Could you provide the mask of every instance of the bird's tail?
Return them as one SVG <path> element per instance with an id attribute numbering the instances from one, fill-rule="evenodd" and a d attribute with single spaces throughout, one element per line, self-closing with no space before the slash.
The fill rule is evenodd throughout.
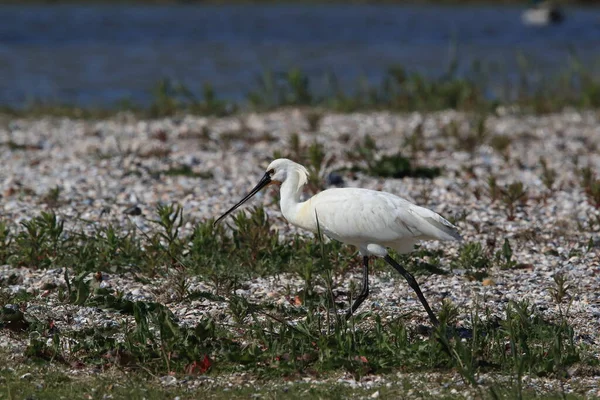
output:
<path id="1" fill-rule="evenodd" d="M 432 216 L 424 217 L 432 226 L 435 230 L 434 238 L 440 240 L 454 240 L 461 241 L 462 237 L 459 233 L 457 227 L 439 215 L 435 214 Z"/>

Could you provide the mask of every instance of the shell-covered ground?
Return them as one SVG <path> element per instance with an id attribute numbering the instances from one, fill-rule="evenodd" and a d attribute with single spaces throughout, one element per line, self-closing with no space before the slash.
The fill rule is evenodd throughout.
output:
<path id="1" fill-rule="evenodd" d="M 189 116 L 143 121 L 126 114 L 100 121 L 53 118 L 0 120 L 0 219 L 13 227 L 51 208 L 64 223 L 67 231 L 95 232 L 96 227 L 111 224 L 151 232 L 155 206 L 175 202 L 182 206 L 186 222 L 181 232 L 189 232 L 196 222 L 218 217 L 251 189 L 274 157 L 283 156 L 310 163 L 309 146 L 319 143 L 325 155 L 318 168 L 322 187 L 363 187 L 390 192 L 428 208 L 456 222 L 464 242 L 423 242 L 423 249 L 444 250 L 438 263 L 452 274 L 417 276 L 423 292 L 435 310 L 446 299 L 459 307 L 461 321 L 476 306 L 501 316 L 510 300 L 527 300 L 545 317 L 551 320 L 566 314 L 577 342 L 584 345 L 597 360 L 600 356 L 600 187 L 592 187 L 600 176 L 600 112 L 567 111 L 556 114 L 536 116 L 507 112 L 483 116 L 453 112 L 396 114 L 388 112 L 341 114 L 305 109 L 286 109 L 266 114 L 242 114 L 225 118 Z M 0 265 L 1 286 L 14 293 L 22 289 L 33 295 L 27 306 L 29 314 L 41 319 L 52 319 L 59 329 L 73 330 L 121 323 L 122 314 L 60 302 L 56 287 L 65 287 L 63 269 Z M 178 301 L 166 278 L 138 279 L 132 274 L 115 274 L 104 270 L 102 285 L 123 292 L 126 298 L 164 302 L 181 322 L 192 325 L 205 314 L 228 314 L 228 308 L 204 299 Z M 428 324 L 427 316 L 407 283 L 393 271 L 381 267 L 371 274 L 371 292 L 362 309 L 388 316 L 410 314 L 410 324 Z M 235 293 L 253 302 L 270 301 L 291 306 L 289 295 L 302 289 L 303 281 L 295 274 L 280 274 L 246 281 Z M 416 166 L 440 168 L 441 174 L 433 179 L 410 177 L 398 179 L 371 175 L 366 170 L 366 136 L 374 140 L 373 160 L 400 153 Z M 480 242 L 486 255 L 501 252 L 505 239 L 511 245 L 513 263 L 504 268 L 495 263 L 487 268 L 485 279 L 475 279 L 468 266 L 452 263 L 465 243 Z M 597 373 L 578 374 L 575 369 L 567 379 L 525 377 L 524 383 L 539 391 L 561 388 L 591 396 L 600 396 Z M 273 223 L 271 233 L 291 241 L 297 231 L 281 217 L 274 188 L 257 195 L 251 204 L 263 204 Z M 17 358 L 31 339 L 4 330 L 0 331 L 0 346 Z M 337 380 L 373 389 L 373 398 L 379 386 L 393 383 L 393 378 L 364 377 L 358 381 L 341 373 Z M 360 282 L 360 268 L 354 268 L 336 282 L 347 291 L 351 281 Z M 202 277 L 190 277 L 189 290 L 213 291 Z M 565 278 L 569 289 L 557 300 L 557 275 Z M 521 182 L 523 192 L 510 200 L 510 184 Z M 421 390 L 434 395 L 447 384 L 438 379 L 438 384 Z M 461 381 L 455 372 L 449 372 L 449 381 Z"/>

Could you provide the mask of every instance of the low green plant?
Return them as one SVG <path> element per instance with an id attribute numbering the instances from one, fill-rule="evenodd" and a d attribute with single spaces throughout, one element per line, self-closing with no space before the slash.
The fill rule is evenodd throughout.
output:
<path id="1" fill-rule="evenodd" d="M 513 251 L 511 246 L 509 240 L 505 238 L 501 250 L 497 251 L 495 255 L 495 259 L 501 269 L 506 269 L 504 270 L 512 269 L 517 266 L 517 261 L 513 259 Z"/>
<path id="2" fill-rule="evenodd" d="M 587 242 L 586 246 L 585 247 L 585 252 L 588 253 L 597 247 L 600 242 L 598 243 L 595 241 L 593 237 L 590 237 Z"/>
<path id="3" fill-rule="evenodd" d="M 57 265 L 64 257 L 64 253 L 58 250 L 65 243 L 66 239 L 63 235 L 64 221 L 58 219 L 56 215 L 52 212 L 42 212 L 39 216 L 35 217 L 28 221 L 21 222 L 21 225 L 24 229 L 15 236 L 11 246 L 5 252 L 11 253 L 7 261 L 11 264 L 19 266 L 26 266 L 32 268 L 45 268 Z"/>
<path id="4" fill-rule="evenodd" d="M 83 305 L 98 286 L 92 279 L 87 279 L 90 274 L 90 271 L 85 271 L 77 275 L 71 280 L 67 269 L 64 269 L 64 275 L 65 283 L 67 287 L 67 292 L 64 300 L 76 305 Z"/>
<path id="5" fill-rule="evenodd" d="M 561 304 L 566 298 L 570 297 L 568 292 L 571 288 L 571 284 L 570 284 L 568 279 L 565 274 L 561 273 L 557 273 L 553 275 L 554 286 L 549 289 L 553 299 L 555 300 L 556 304 Z"/>
<path id="6" fill-rule="evenodd" d="M 12 240 L 12 235 L 10 229 L 8 225 L 4 220 L 0 219 L 0 264 L 5 264 L 11 251 L 9 251 L 11 244 Z"/>
<path id="7" fill-rule="evenodd" d="M 170 116 L 183 111 L 205 115 L 213 115 L 222 116 L 231 113 L 236 107 L 223 101 L 217 99 L 214 89 L 210 84 L 204 84 L 202 91 L 202 99 L 198 100 L 194 94 L 188 87 L 181 83 L 174 83 L 168 79 L 162 79 L 157 84 L 152 91 L 152 103 L 147 111 L 148 116 L 153 117 L 159 117 Z"/>
<path id="8" fill-rule="evenodd" d="M 358 171 L 363 171 L 370 175 L 389 178 L 395 178 L 412 177 L 433 179 L 441 174 L 441 168 L 437 167 L 425 167 L 413 165 L 411 161 L 399 153 L 394 155 L 387 155 L 377 156 L 378 149 L 374 140 L 368 135 L 366 135 L 361 146 L 347 153 L 349 159 L 357 163 L 365 163 L 367 168 L 354 165 L 353 170 Z"/>
<path id="9" fill-rule="evenodd" d="M 294 68 L 284 73 L 277 74 L 269 70 L 265 71 L 258 79 L 258 88 L 247 95 L 247 100 L 252 107 L 260 109 L 266 109 L 281 106 L 293 106 L 310 105 L 314 104 L 314 98 L 311 92 L 309 79 L 299 68 Z"/>
<path id="10" fill-rule="evenodd" d="M 383 155 L 374 162 L 372 167 L 367 171 L 370 175 L 388 178 L 396 178 L 411 177 L 431 179 L 440 175 L 441 173 L 441 168 L 437 167 L 414 167 L 408 158 L 406 158 L 399 154 L 389 156 Z"/>
<path id="11" fill-rule="evenodd" d="M 579 361 L 580 357 L 575 345 L 573 329 L 569 327 L 564 319 L 555 324 L 543 320 L 527 302 L 512 302 L 506 310 L 506 320 L 502 322 L 502 327 L 509 335 L 510 354 L 507 360 L 512 366 L 512 370 L 517 379 L 517 384 L 519 388 L 519 397 L 521 393 L 521 384 L 523 375 L 533 373 L 539 376 L 554 375 L 560 377 L 566 377 L 566 367 Z M 532 347 L 533 342 L 538 342 L 541 346 Z"/>
<path id="12" fill-rule="evenodd" d="M 577 228 L 583 231 L 596 232 L 600 232 L 600 216 L 594 213 L 588 212 L 587 214 L 587 218 L 582 221 L 577 220 Z"/>
<path id="13" fill-rule="evenodd" d="M 374 163 L 378 151 L 376 141 L 368 134 L 364 136 L 362 143 L 352 150 L 347 152 L 348 158 L 352 161 L 357 161 L 361 160 L 367 165 L 367 169 L 369 170 L 374 167 Z"/>
<path id="14" fill-rule="evenodd" d="M 589 204 L 600 210 L 600 178 L 597 178 L 595 172 L 589 166 L 583 168 L 579 171 L 580 173 L 581 185 L 587 197 Z"/>
<path id="15" fill-rule="evenodd" d="M 458 307 L 446 299 L 442 304 L 441 310 L 439 316 L 440 320 L 440 324 L 434 333 L 435 337 L 440 344 L 442 349 L 450 358 L 452 364 L 457 370 L 463 379 L 464 383 L 471 386 L 477 386 L 478 355 L 478 350 L 476 347 L 479 343 L 477 326 L 481 324 L 481 321 L 475 321 L 474 328 L 470 333 L 471 339 L 469 342 L 465 341 L 460 337 L 460 333 L 453 329 L 452 326 L 459 315 Z"/>
<path id="16" fill-rule="evenodd" d="M 475 152 L 478 147 L 485 143 L 488 133 L 486 126 L 487 117 L 487 113 L 479 113 L 478 115 L 474 116 L 469 125 L 469 129 L 465 132 L 461 132 L 458 126 L 455 122 L 450 124 L 449 129 L 446 130 L 448 135 L 449 135 L 455 139 L 457 148 L 472 154 Z"/>
<path id="17" fill-rule="evenodd" d="M 312 95 L 310 91 L 308 78 L 299 68 L 294 68 L 287 72 L 285 81 L 290 90 L 286 93 L 284 105 L 308 105 L 312 104 Z"/>
<path id="18" fill-rule="evenodd" d="M 51 189 L 42 197 L 41 201 L 46 204 L 51 208 L 54 208 L 60 205 L 60 197 L 61 189 L 59 186 L 55 186 L 55 187 Z"/>
<path id="19" fill-rule="evenodd" d="M 517 181 L 507 185 L 502 191 L 502 200 L 505 206 L 505 212 L 509 221 L 513 221 L 516 217 L 516 211 L 518 206 L 523 205 L 526 201 L 526 197 L 527 193 L 525 188 L 522 182 Z"/>
<path id="20" fill-rule="evenodd" d="M 319 125 L 323 117 L 323 113 L 321 110 L 315 109 L 317 110 L 312 110 L 305 113 L 305 116 L 308 124 L 308 128 L 310 132 L 317 132 L 319 127 Z"/>
<path id="21" fill-rule="evenodd" d="M 317 192 L 320 189 L 324 189 L 322 182 L 323 169 L 327 166 L 326 154 L 324 148 L 324 146 L 320 143 L 315 141 L 309 146 L 308 151 L 308 155 L 309 183 L 308 181 L 309 187 L 312 187 L 313 192 Z"/>
<path id="22" fill-rule="evenodd" d="M 447 322 L 440 325 L 434 334 L 442 349 L 450 358 L 451 363 L 461 375 L 466 383 L 481 390 L 477 377 L 479 373 L 500 368 L 511 374 L 512 381 L 510 386 L 513 398 L 522 398 L 524 392 L 523 383 L 524 375 L 564 377 L 568 367 L 580 361 L 580 356 L 574 341 L 574 333 L 563 318 L 557 323 L 551 323 L 545 320 L 526 302 L 511 302 L 506 309 L 506 318 L 499 320 L 492 317 L 487 309 L 483 316 L 476 307 L 470 319 L 470 329 L 452 329 Z M 445 304 L 443 308 L 452 315 L 452 307 Z M 492 397 L 497 388 L 491 387 Z"/>
<path id="23" fill-rule="evenodd" d="M 168 286 L 172 288 L 180 301 L 187 296 L 189 287 L 189 274 L 188 267 L 182 259 L 181 255 L 184 251 L 185 247 L 185 243 L 180 236 L 180 229 L 184 223 L 183 210 L 180 205 L 174 203 L 166 205 L 162 204 L 157 206 L 156 213 L 159 219 L 152 221 L 159 227 L 159 231 L 149 237 L 151 252 L 157 254 L 163 254 L 167 257 L 163 257 L 168 278 Z"/>
<path id="24" fill-rule="evenodd" d="M 477 242 L 470 242 L 472 243 L 467 243 L 461 246 L 457 258 L 451 261 L 451 268 L 464 270 L 466 275 L 471 279 L 480 280 L 488 276 L 488 271 L 491 266 L 491 261 L 487 254 L 483 250 L 481 243 Z"/>
<path id="25" fill-rule="evenodd" d="M 159 81 L 153 90 L 153 102 L 150 108 L 150 114 L 155 117 L 159 117 L 163 116 L 172 115 L 176 113 L 182 105 L 184 101 L 179 97 L 183 97 L 189 99 L 189 91 L 182 85 L 173 85 L 170 80 L 164 79 Z"/>
<path id="26" fill-rule="evenodd" d="M 174 166 L 161 173 L 167 176 L 181 176 L 205 179 L 212 179 L 213 175 L 211 171 L 203 172 L 197 172 L 193 170 L 190 166 L 185 164 Z"/>
<path id="27" fill-rule="evenodd" d="M 503 156 L 505 160 L 509 160 L 509 149 L 512 142 L 512 138 L 506 135 L 495 135 L 491 137 L 490 142 L 491 147 Z"/>
<path id="28" fill-rule="evenodd" d="M 488 188 L 487 193 L 492 203 L 499 199 L 501 194 L 501 190 L 498 185 L 496 177 L 494 175 L 490 175 L 487 180 L 487 182 Z"/>
<path id="29" fill-rule="evenodd" d="M 394 258 L 398 260 L 409 271 L 414 275 L 446 275 L 450 272 L 442 268 L 441 258 L 445 255 L 442 249 L 432 250 L 422 246 L 415 246 L 415 250 L 409 254 L 394 254 Z"/>
<path id="30" fill-rule="evenodd" d="M 542 174 L 541 179 L 547 189 L 552 192 L 554 190 L 554 186 L 557 176 L 557 171 L 547 166 L 546 158 L 540 157 L 539 161 L 542 168 Z"/>
<path id="31" fill-rule="evenodd" d="M 424 136 L 423 131 L 423 122 L 417 124 L 413 131 L 410 135 L 406 137 L 403 148 L 404 146 L 410 149 L 411 158 L 411 162 L 414 164 L 417 160 L 417 156 L 418 152 L 423 151 L 425 148 Z"/>

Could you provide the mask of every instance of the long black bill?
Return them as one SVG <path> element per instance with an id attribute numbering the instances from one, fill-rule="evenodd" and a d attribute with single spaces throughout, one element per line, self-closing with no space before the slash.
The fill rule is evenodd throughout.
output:
<path id="1" fill-rule="evenodd" d="M 216 225 L 223 219 L 251 198 L 263 188 L 268 185 L 271 181 L 270 174 L 267 172 L 255 187 L 251 191 L 251 192 L 235 205 L 216 220 L 213 225 Z"/>

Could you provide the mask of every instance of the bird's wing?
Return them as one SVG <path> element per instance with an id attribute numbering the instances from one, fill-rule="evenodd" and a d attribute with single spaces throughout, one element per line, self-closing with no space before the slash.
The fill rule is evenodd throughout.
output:
<path id="1" fill-rule="evenodd" d="M 319 224 L 322 230 L 335 239 L 341 240 L 352 243 L 389 243 L 404 239 L 432 239 L 451 240 L 459 237 L 455 227 L 443 218 L 432 211 L 415 205 L 406 200 L 388 193 L 362 189 L 344 188 L 342 189 L 332 189 L 322 192 L 311 199 L 312 205 L 317 215 Z"/>
<path id="2" fill-rule="evenodd" d="M 421 233 L 418 238 L 421 239 L 448 240 L 462 240 L 462 238 L 458 232 L 457 227 L 438 214 L 426 208 L 411 204 L 407 210 L 408 216 L 403 212 L 399 219 L 411 221 Z"/>

